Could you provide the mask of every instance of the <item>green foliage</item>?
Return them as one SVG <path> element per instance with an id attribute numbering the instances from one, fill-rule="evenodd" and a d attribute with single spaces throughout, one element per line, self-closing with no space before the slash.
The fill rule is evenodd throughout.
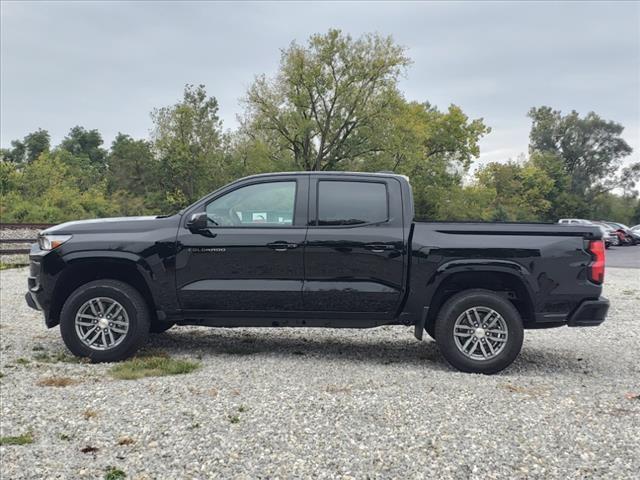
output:
<path id="1" fill-rule="evenodd" d="M 127 475 L 124 471 L 118 468 L 112 466 L 108 466 L 106 469 L 105 473 L 104 480 L 121 480 L 125 479 Z"/>
<path id="2" fill-rule="evenodd" d="M 459 197 L 468 193 L 471 198 L 475 198 L 480 192 L 476 190 L 462 190 L 462 178 L 474 159 L 480 153 L 478 141 L 491 130 L 480 119 L 470 120 L 458 106 L 451 105 L 445 113 L 427 103 L 407 102 L 399 101 L 392 113 L 386 136 L 380 144 L 385 146 L 375 157 L 366 161 L 352 162 L 351 168 L 355 170 L 380 171 L 392 171 L 406 175 L 411 179 L 417 212 L 421 216 L 433 219 L 484 219 L 487 213 L 477 209 L 465 210 L 460 208 L 467 200 Z M 486 196 L 488 192 L 481 192 Z"/>
<path id="3" fill-rule="evenodd" d="M 510 161 L 506 163 L 490 163 L 477 172 L 476 176 L 479 184 L 495 191 L 496 195 L 493 201 L 494 213 L 492 220 L 505 221 L 533 221 L 545 217 L 551 206 L 551 202 L 546 198 L 553 187 L 553 181 L 546 172 L 538 167 L 532 161 L 518 162 Z"/>
<path id="4" fill-rule="evenodd" d="M 594 112 L 590 112 L 582 119 L 575 110 L 565 116 L 549 107 L 531 108 L 529 115 L 533 121 L 530 136 L 530 152 L 552 153 L 558 156 L 563 162 L 564 168 L 570 178 L 569 187 L 571 192 L 584 197 L 620 186 L 621 180 L 616 174 L 623 158 L 631 153 L 632 149 L 621 136 L 624 127 L 616 122 L 604 120 Z"/>
<path id="5" fill-rule="evenodd" d="M 15 268 L 19 268 L 26 267 L 29 265 L 25 263 L 7 263 L 0 261 L 0 271 Z"/>
<path id="6" fill-rule="evenodd" d="M 463 221 L 490 221 L 495 219 L 494 204 L 496 193 L 493 189 L 480 185 L 476 185 L 464 186 L 457 184 L 444 188 L 440 188 L 436 190 L 429 190 L 425 193 L 433 192 L 435 199 L 433 207 L 433 216 L 427 218 L 434 220 L 439 220 L 444 221 L 453 219 Z"/>
<path id="7" fill-rule="evenodd" d="M 110 369 L 109 373 L 116 379 L 130 380 L 153 376 L 160 376 L 175 375 L 189 373 L 199 367 L 199 363 L 186 360 L 174 359 L 164 355 L 155 355 L 151 356 L 141 356 L 119 363 Z"/>
<path id="8" fill-rule="evenodd" d="M 382 149 L 379 141 L 388 125 L 389 113 L 400 97 L 397 87 L 398 78 L 410 62 L 403 49 L 395 44 L 390 37 L 369 34 L 356 39 L 332 28 L 328 33 L 312 35 L 305 47 L 294 42 L 282 52 L 280 70 L 275 78 L 258 77 L 246 95 L 247 117 L 245 128 L 252 138 L 259 138 L 270 146 L 280 156 L 290 156 L 299 170 L 337 170 L 346 162 L 372 154 Z"/>
<path id="9" fill-rule="evenodd" d="M 9 445 L 25 445 L 30 444 L 34 442 L 33 436 L 31 432 L 26 433 L 21 435 L 15 436 L 4 436 L 0 437 L 0 446 Z"/>
<path id="10" fill-rule="evenodd" d="M 37 131 L 30 133 L 24 137 L 23 141 L 15 140 L 11 142 L 12 149 L 2 149 L 0 153 L 0 161 L 5 162 L 19 163 L 35 161 L 42 153 L 50 151 L 50 135 L 46 130 L 38 129 Z"/>
<path id="11" fill-rule="evenodd" d="M 71 129 L 69 133 L 62 141 L 59 148 L 68 152 L 75 158 L 86 158 L 89 164 L 97 168 L 102 171 L 106 161 L 107 151 L 100 146 L 104 143 L 101 136 L 97 130 L 86 130 L 84 127 L 76 126 Z"/>
<path id="12" fill-rule="evenodd" d="M 76 219 L 110 216 L 116 213 L 113 204 L 105 197 L 103 184 L 97 183 L 85 189 L 79 188 L 77 177 L 70 173 L 71 169 L 57 154 L 44 154 L 20 170 L 14 170 L 9 176 L 16 188 L 4 190 L 0 196 L 0 217 L 7 222 L 58 222 Z"/>
<path id="13" fill-rule="evenodd" d="M 153 187 L 153 183 L 158 174 L 158 168 L 152 153 L 151 144 L 144 140 L 136 140 L 127 135 L 120 133 L 113 142 L 108 157 L 108 172 L 107 191 L 111 193 L 116 192 L 123 192 L 133 196 L 145 196 Z"/>
<path id="14" fill-rule="evenodd" d="M 218 103 L 214 97 L 208 97 L 204 86 L 186 85 L 182 101 L 174 105 L 154 110 L 152 117 L 155 126 L 153 134 L 153 146 L 158 155 L 159 169 L 157 178 L 166 195 L 161 201 L 166 208 L 174 209 L 183 207 L 225 183 L 227 179 L 222 164 L 223 157 L 221 146 L 221 123 L 218 116 Z"/>

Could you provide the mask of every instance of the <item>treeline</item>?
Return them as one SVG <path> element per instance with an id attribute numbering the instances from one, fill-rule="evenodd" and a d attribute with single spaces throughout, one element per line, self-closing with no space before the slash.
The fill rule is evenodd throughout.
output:
<path id="1" fill-rule="evenodd" d="M 314 170 L 392 171 L 410 176 L 419 217 L 440 220 L 553 221 L 560 217 L 606 218 L 629 223 L 640 223 L 640 204 L 635 187 L 640 169 L 639 162 L 620 168 L 632 149 L 621 137 L 623 126 L 590 113 L 581 118 L 575 111 L 565 115 L 546 106 L 531 109 L 528 114 L 532 122 L 528 156 L 502 163 L 490 163 L 470 172 L 480 153 L 478 142 L 491 131 L 482 118 L 470 119 L 456 104 L 443 111 L 427 103 L 406 101 L 397 84 L 411 62 L 405 51 L 388 37 L 368 35 L 355 39 L 334 29 L 325 34 L 312 36 L 304 46 L 294 42 L 281 53 L 280 69 L 275 77 L 258 76 L 243 99 L 245 109 L 238 130 L 224 132 L 216 98 L 207 94 L 204 86 L 186 85 L 182 98 L 175 104 L 152 111 L 153 129 L 149 139 L 135 139 L 120 133 L 107 149 L 99 132 L 74 126 L 60 144 L 52 147 L 47 130 L 34 131 L 0 152 L 0 217 L 7 222 L 51 222 L 94 217 L 168 213 L 178 210 L 225 183 L 242 176 L 269 171 Z"/>

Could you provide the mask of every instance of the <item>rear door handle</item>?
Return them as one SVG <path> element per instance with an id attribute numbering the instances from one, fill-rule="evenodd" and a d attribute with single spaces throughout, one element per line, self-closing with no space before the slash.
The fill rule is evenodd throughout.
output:
<path id="1" fill-rule="evenodd" d="M 391 250 L 394 248 L 392 245 L 384 244 L 367 244 L 366 243 L 365 248 L 375 253 L 383 253 L 384 251 Z"/>
<path id="2" fill-rule="evenodd" d="M 279 242 L 274 242 L 272 243 L 267 244 L 268 247 L 276 251 L 280 252 L 285 251 L 299 247 L 297 243 Z"/>

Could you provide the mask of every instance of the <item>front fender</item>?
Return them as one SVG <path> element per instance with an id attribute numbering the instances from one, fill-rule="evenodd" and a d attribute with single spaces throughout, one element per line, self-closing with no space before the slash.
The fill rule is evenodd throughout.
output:
<path id="1" fill-rule="evenodd" d="M 123 261 L 130 262 L 136 265 L 137 270 L 144 276 L 146 280 L 153 280 L 155 276 L 153 270 L 147 261 L 140 255 L 124 251 L 106 251 L 80 251 L 72 252 L 62 256 L 62 260 L 69 265 L 73 265 L 79 262 L 106 260 L 104 261 Z"/>
<path id="2" fill-rule="evenodd" d="M 155 305 L 158 312 L 168 312 L 177 309 L 177 302 L 173 277 L 172 273 L 166 267 L 162 257 L 156 254 L 145 257 L 135 253 L 121 250 L 93 250 L 91 251 L 78 251 L 69 253 L 63 256 L 64 262 L 70 266 L 86 262 L 107 262 L 116 264 L 122 262 L 134 266 L 142 278 Z"/>

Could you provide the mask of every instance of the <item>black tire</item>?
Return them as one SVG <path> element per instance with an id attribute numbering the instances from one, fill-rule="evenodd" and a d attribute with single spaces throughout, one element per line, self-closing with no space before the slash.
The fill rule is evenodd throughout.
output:
<path id="1" fill-rule="evenodd" d="M 66 345 L 74 355 L 90 359 L 94 362 L 108 362 L 121 361 L 134 355 L 147 339 L 150 325 L 148 305 L 138 291 L 128 284 L 115 280 L 104 279 L 90 282 L 77 288 L 67 299 L 64 304 L 60 316 L 60 328 L 62 337 Z M 121 342 L 110 349 L 102 350 L 96 350 L 84 344 L 78 336 L 75 326 L 75 318 L 78 311 L 87 301 L 97 297 L 104 297 L 115 300 L 122 305 L 128 316 L 129 324 L 128 330 Z"/>
<path id="2" fill-rule="evenodd" d="M 455 295 L 446 302 L 439 311 L 435 327 L 436 341 L 443 356 L 452 366 L 464 372 L 472 373 L 493 374 L 499 372 L 509 366 L 519 354 L 523 343 L 524 331 L 522 321 L 518 311 L 511 302 L 489 290 L 479 289 L 473 289 L 461 292 Z M 466 356 L 457 346 L 454 339 L 454 326 L 457 320 L 464 312 L 473 307 L 482 307 L 494 310 L 504 319 L 508 333 L 506 343 L 502 350 L 493 358 L 478 360 Z"/>
<path id="3" fill-rule="evenodd" d="M 172 323 L 169 323 L 157 321 L 152 321 L 150 327 L 149 332 L 153 334 L 159 334 L 163 333 L 171 328 L 176 324 Z"/>

